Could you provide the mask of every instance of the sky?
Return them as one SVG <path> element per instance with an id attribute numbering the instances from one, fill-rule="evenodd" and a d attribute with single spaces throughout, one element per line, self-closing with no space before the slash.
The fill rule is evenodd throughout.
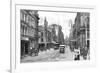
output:
<path id="1" fill-rule="evenodd" d="M 50 12 L 40 11 L 38 12 L 40 20 L 39 21 L 39 25 L 44 25 L 44 22 L 45 16 L 48 22 L 48 25 L 54 24 L 58 24 L 62 26 L 62 31 L 64 35 L 64 37 L 65 39 L 67 35 L 68 38 L 70 32 L 70 28 L 71 28 L 69 24 L 71 20 L 73 25 L 74 24 L 75 16 L 76 18 L 76 13 L 60 12 Z"/>

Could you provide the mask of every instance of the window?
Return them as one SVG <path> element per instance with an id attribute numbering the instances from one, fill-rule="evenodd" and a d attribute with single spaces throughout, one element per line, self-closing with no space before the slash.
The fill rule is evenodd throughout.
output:
<path id="1" fill-rule="evenodd" d="M 25 20 L 25 13 L 24 15 L 24 22 Z"/>
<path id="2" fill-rule="evenodd" d="M 43 42 L 43 38 L 41 38 L 41 42 Z"/>
<path id="3" fill-rule="evenodd" d="M 24 20 L 24 14 L 25 13 L 21 12 L 21 20 Z"/>
<path id="4" fill-rule="evenodd" d="M 43 32 L 41 32 L 41 37 L 43 37 Z"/>
<path id="5" fill-rule="evenodd" d="M 22 13 L 21 11 L 20 18 L 22 21 Z"/>
<path id="6" fill-rule="evenodd" d="M 89 17 L 87 17 L 87 28 L 89 28 L 89 24 L 90 22 Z"/>
<path id="7" fill-rule="evenodd" d="M 81 26 L 84 27 L 86 22 L 85 16 L 81 16 Z"/>

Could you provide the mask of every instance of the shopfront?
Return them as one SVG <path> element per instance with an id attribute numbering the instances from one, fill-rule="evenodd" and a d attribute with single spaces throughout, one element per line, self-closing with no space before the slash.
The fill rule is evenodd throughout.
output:
<path id="1" fill-rule="evenodd" d="M 28 39 L 29 38 L 22 38 L 21 41 L 21 56 L 24 56 L 29 54 L 29 49 L 30 43 Z"/>

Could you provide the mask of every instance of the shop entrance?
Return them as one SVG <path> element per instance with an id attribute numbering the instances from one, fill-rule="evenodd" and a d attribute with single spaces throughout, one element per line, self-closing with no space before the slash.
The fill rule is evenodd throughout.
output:
<path id="1" fill-rule="evenodd" d="M 29 41 L 21 40 L 21 56 L 26 55 L 29 53 Z"/>
<path id="2" fill-rule="evenodd" d="M 27 42 L 25 42 L 25 54 L 28 54 L 29 43 Z"/>

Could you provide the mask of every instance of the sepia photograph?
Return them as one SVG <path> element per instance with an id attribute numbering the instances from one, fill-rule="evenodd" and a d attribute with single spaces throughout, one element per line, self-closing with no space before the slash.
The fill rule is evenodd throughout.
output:
<path id="1" fill-rule="evenodd" d="M 88 12 L 75 12 L 61 11 L 43 10 L 36 10 L 20 9 L 20 62 L 23 63 L 43 62 L 48 62 L 65 61 L 75 61 L 90 60 L 90 13 Z"/>

